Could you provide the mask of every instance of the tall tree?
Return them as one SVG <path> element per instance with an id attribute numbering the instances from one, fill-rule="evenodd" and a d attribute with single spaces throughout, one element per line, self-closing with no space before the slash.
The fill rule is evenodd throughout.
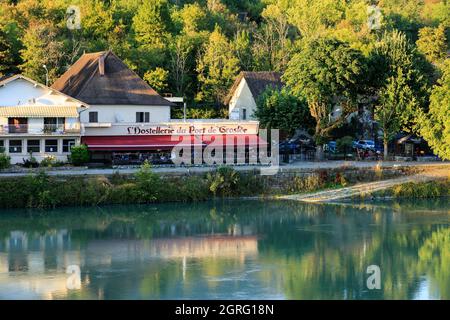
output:
<path id="1" fill-rule="evenodd" d="M 433 88 L 430 100 L 430 105 L 428 113 L 421 115 L 419 123 L 420 127 L 420 132 L 433 150 L 433 151 L 443 159 L 450 160 L 450 62 L 448 59 L 443 66 L 443 74 L 441 78 Z"/>
<path id="2" fill-rule="evenodd" d="M 239 60 L 239 65 L 242 70 L 251 70 L 253 66 L 253 58 L 251 48 L 251 44 L 250 35 L 248 30 L 241 30 L 236 33 L 235 38 L 233 42 L 234 50 L 236 55 Z"/>
<path id="3" fill-rule="evenodd" d="M 165 89 L 166 90 L 168 86 L 167 84 L 169 75 L 169 72 L 159 67 L 158 67 L 153 70 L 149 71 L 145 73 L 143 79 L 154 89 L 158 92 L 163 94 Z"/>
<path id="4" fill-rule="evenodd" d="M 379 92 L 379 99 L 378 104 L 375 108 L 375 118 L 383 132 L 384 155 L 384 159 L 387 159 L 388 155 L 388 144 L 394 135 L 407 126 L 411 117 L 414 116 L 414 112 L 417 108 L 417 102 L 411 89 L 407 83 L 407 77 L 399 67 L 397 75 L 393 76 L 388 79 L 386 84 Z"/>
<path id="5" fill-rule="evenodd" d="M 167 0 L 144 0 L 142 4 L 133 19 L 133 28 L 136 40 L 140 45 L 161 48 L 165 47 L 170 27 L 170 22 L 169 5 Z"/>
<path id="6" fill-rule="evenodd" d="M 46 71 L 43 65 L 45 65 L 48 71 L 49 84 L 51 84 L 60 74 L 64 56 L 64 44 L 58 36 L 56 28 L 50 23 L 45 24 L 33 22 L 27 30 L 24 36 L 23 41 L 24 48 L 21 51 L 21 55 L 24 63 L 20 66 L 24 74 L 35 80 L 45 83 L 46 81 Z"/>
<path id="7" fill-rule="evenodd" d="M 278 0 L 264 8 L 262 15 L 262 22 L 259 28 L 255 31 L 253 35 L 255 39 L 253 48 L 253 52 L 256 69 L 268 71 L 284 71 L 290 58 L 292 47 L 291 34 L 294 34 L 294 30 L 288 21 L 288 17 L 286 13 L 290 2 L 285 0 Z"/>
<path id="8" fill-rule="evenodd" d="M 364 60 L 360 52 L 353 49 L 346 43 L 333 39 L 319 39 L 305 42 L 299 53 L 295 54 L 289 63 L 283 79 L 296 95 L 305 97 L 312 117 L 316 120 L 315 139 L 318 144 L 322 143 L 329 135 L 332 130 L 340 126 L 351 112 L 355 111 L 357 94 L 361 77 L 365 68 Z M 338 106 L 341 110 L 340 115 L 334 116 L 333 111 Z"/>
<path id="9" fill-rule="evenodd" d="M 419 52 L 425 55 L 427 59 L 431 62 L 438 62 L 442 60 L 446 57 L 447 53 L 447 45 L 445 32 L 445 28 L 442 23 L 439 27 L 435 28 L 429 27 L 425 27 L 419 30 L 419 38 L 416 43 Z"/>
<path id="10" fill-rule="evenodd" d="M 14 62 L 12 50 L 12 46 L 10 42 L 9 38 L 7 35 L 0 26 L 0 78 L 4 73 L 9 73 L 12 68 L 14 67 L 13 62 Z"/>
<path id="11" fill-rule="evenodd" d="M 385 156 L 387 156 L 387 144 L 394 134 L 400 130 L 410 132 L 416 129 L 417 116 L 421 109 L 425 109 L 428 103 L 428 83 L 426 75 L 426 62 L 418 56 L 415 48 L 407 39 L 404 33 L 395 30 L 391 32 L 385 32 L 379 42 L 375 43 L 375 53 L 370 59 L 372 67 L 371 85 L 376 87 L 375 95 L 379 97 L 378 103 L 375 109 L 375 115 L 378 120 L 387 131 L 383 135 L 383 139 L 385 146 Z"/>
<path id="12" fill-rule="evenodd" d="M 192 52 L 194 47 L 189 41 L 188 37 L 181 35 L 174 39 L 170 46 L 170 67 L 172 80 L 174 84 L 174 87 L 178 96 L 182 96 L 186 94 L 185 90 L 188 84 L 190 65 L 188 59 L 192 56 Z"/>
<path id="13" fill-rule="evenodd" d="M 225 36 L 221 31 L 220 27 L 216 27 L 213 33 L 212 32 L 199 57 L 197 63 L 198 80 L 200 85 L 200 90 L 197 96 L 197 100 L 207 102 L 212 102 L 219 106 L 223 103 L 223 100 L 239 71 L 239 61 L 234 54 L 232 46 Z"/>
<path id="14" fill-rule="evenodd" d="M 278 129 L 283 131 L 290 135 L 294 134 L 296 130 L 301 128 L 307 130 L 313 128 L 314 124 L 314 120 L 311 116 L 306 101 L 291 94 L 287 88 L 277 89 L 267 88 L 257 101 L 257 108 L 255 112 L 256 118 L 260 121 L 261 127 L 269 129 Z"/>

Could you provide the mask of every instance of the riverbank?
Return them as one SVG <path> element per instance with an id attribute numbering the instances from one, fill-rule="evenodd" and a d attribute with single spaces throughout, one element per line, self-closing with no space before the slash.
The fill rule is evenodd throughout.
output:
<path id="1" fill-rule="evenodd" d="M 366 169 L 373 170 L 376 168 L 401 170 L 403 168 L 414 168 L 422 170 L 434 168 L 448 167 L 450 172 L 450 162 L 422 162 L 400 161 L 338 161 L 300 161 L 287 164 L 282 164 L 278 169 L 278 173 L 303 172 L 313 172 L 321 169 L 325 170 L 356 169 Z M 18 167 L 0 170 L 0 178 L 21 177 L 25 177 L 31 174 L 37 174 L 44 171 L 51 176 L 110 176 L 117 173 L 124 175 L 133 175 L 139 170 L 140 166 L 117 166 L 110 168 L 65 167 L 22 168 L 24 167 Z M 217 170 L 217 167 L 211 166 L 184 166 L 180 167 L 166 166 L 155 166 L 151 169 L 156 173 L 166 175 L 186 175 L 206 173 Z M 244 165 L 232 166 L 232 168 L 240 172 L 255 172 L 260 173 L 262 169 L 266 169 L 269 167 Z"/>
<path id="2" fill-rule="evenodd" d="M 421 166 L 402 166 L 386 168 L 381 166 L 359 168 L 343 166 L 330 169 L 288 169 L 284 168 L 275 175 L 268 176 L 260 175 L 258 169 L 238 171 L 228 167 L 223 167 L 207 172 L 199 172 L 163 174 L 148 166 L 144 166 L 132 174 L 124 174 L 117 172 L 110 175 L 88 175 L 82 176 L 60 175 L 53 175 L 43 172 L 33 175 L 14 177 L 2 177 L 0 185 L 0 208 L 50 208 L 66 206 L 91 206 L 115 204 L 124 204 L 203 201 L 215 198 L 252 197 L 270 197 L 280 195 L 305 193 L 326 189 L 336 189 L 364 182 L 384 180 L 414 174 L 426 169 Z"/>
<path id="3" fill-rule="evenodd" d="M 355 199 L 366 200 L 376 200 L 399 199 L 403 198 L 414 199 L 420 199 L 446 197 L 450 197 L 450 178 L 446 178 L 448 179 L 443 179 L 434 181 L 420 182 L 410 182 L 395 186 L 387 189 L 361 195 L 359 197 L 355 197 Z"/>

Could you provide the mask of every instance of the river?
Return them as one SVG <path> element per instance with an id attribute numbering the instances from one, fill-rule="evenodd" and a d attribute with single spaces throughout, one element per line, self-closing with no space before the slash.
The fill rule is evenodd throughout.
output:
<path id="1" fill-rule="evenodd" d="M 450 299 L 450 205 L 447 199 L 418 201 L 328 204 L 308 204 L 286 201 L 222 201 L 188 204 L 167 204 L 143 206 L 120 206 L 97 208 L 68 208 L 46 211 L 34 210 L 0 211 L 0 299 Z"/>

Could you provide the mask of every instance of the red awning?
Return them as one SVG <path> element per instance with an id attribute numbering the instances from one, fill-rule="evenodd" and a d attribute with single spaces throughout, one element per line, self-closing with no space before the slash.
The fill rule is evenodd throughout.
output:
<path id="1" fill-rule="evenodd" d="M 221 145 L 225 146 L 229 145 L 240 146 L 245 146 L 254 147 L 261 146 L 265 146 L 269 143 L 257 135 L 212 135 L 208 136 L 206 135 L 202 137 L 203 142 L 208 145 L 213 143 L 217 145 Z"/>
<path id="2" fill-rule="evenodd" d="M 103 151 L 158 150 L 171 150 L 176 146 L 180 147 L 199 146 L 205 146 L 213 143 L 217 145 L 228 146 L 226 145 L 257 147 L 255 146 L 267 146 L 267 142 L 256 135 L 231 135 L 177 136 L 173 136 L 167 135 L 163 136 L 151 135 L 143 135 L 141 136 L 131 135 L 129 136 L 88 136 L 82 137 L 82 143 L 86 144 L 90 150 L 97 151 L 105 150 Z"/>
<path id="3" fill-rule="evenodd" d="M 135 150 L 170 150 L 176 146 L 195 146 L 199 145 L 203 146 L 205 144 L 193 136 L 166 136 L 147 135 L 143 136 L 90 136 L 82 137 L 82 143 L 86 144 L 90 150 L 118 151 Z"/>

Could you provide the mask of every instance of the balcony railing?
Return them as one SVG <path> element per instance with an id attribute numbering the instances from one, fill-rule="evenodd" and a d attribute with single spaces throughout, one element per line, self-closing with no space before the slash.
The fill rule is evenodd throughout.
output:
<path id="1" fill-rule="evenodd" d="M 14 125 L 8 124 L 10 125 L 0 125 L 0 134 L 4 135 L 11 134 L 19 134 L 42 135 L 54 135 L 75 134 L 79 134 L 81 131 L 79 126 L 75 126 L 71 128 L 67 128 L 63 125 L 49 125 L 47 124 L 43 126 L 36 126 L 28 124 L 24 124 Z"/>
<path id="2" fill-rule="evenodd" d="M 43 132 L 46 133 L 64 133 L 64 125 L 50 124 L 44 124 L 44 127 Z"/>
<path id="3" fill-rule="evenodd" d="M 9 124 L 8 127 L 8 133 L 28 133 L 28 124 Z"/>

